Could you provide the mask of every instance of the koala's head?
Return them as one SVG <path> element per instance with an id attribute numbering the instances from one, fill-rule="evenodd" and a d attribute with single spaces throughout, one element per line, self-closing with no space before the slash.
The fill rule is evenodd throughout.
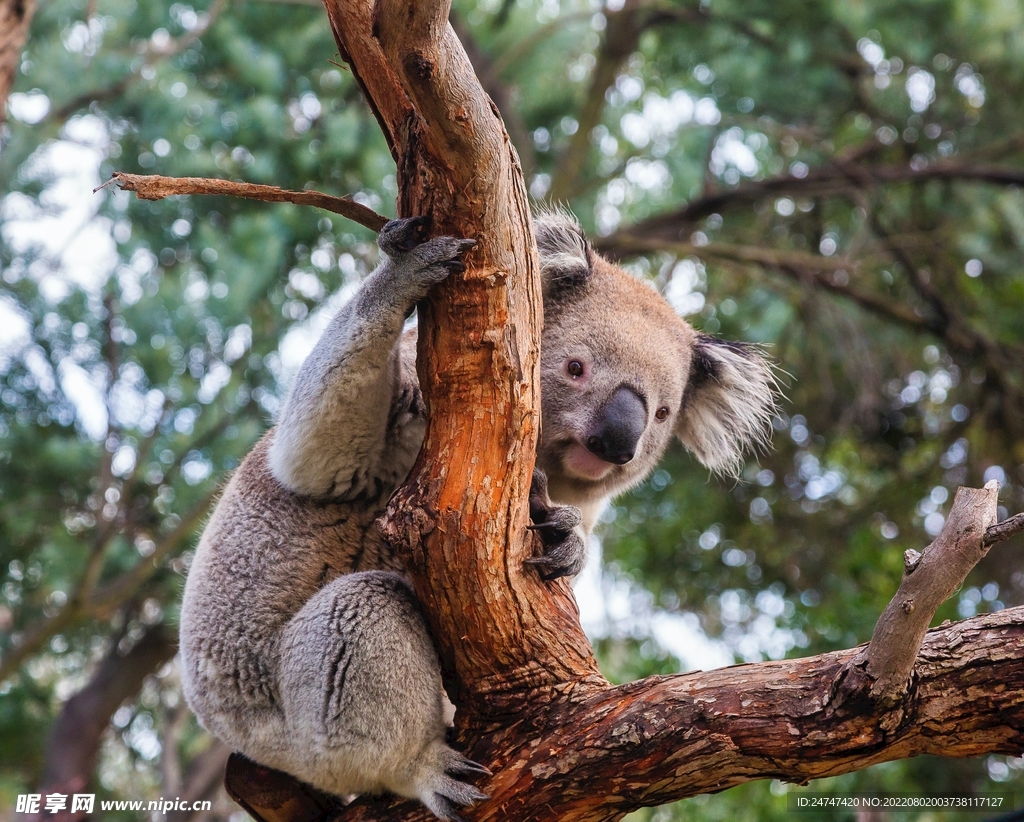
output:
<path id="1" fill-rule="evenodd" d="M 581 501 L 615 494 L 642 480 L 656 466 L 674 434 L 709 470 L 733 476 L 742 468 L 744 451 L 768 444 L 777 386 L 770 367 L 756 348 L 698 333 L 652 288 L 601 257 L 590 246 L 577 222 L 563 213 L 548 213 L 538 216 L 535 226 L 543 279 L 545 321 L 542 338 L 542 433 L 537 462 L 561 494 Z"/>

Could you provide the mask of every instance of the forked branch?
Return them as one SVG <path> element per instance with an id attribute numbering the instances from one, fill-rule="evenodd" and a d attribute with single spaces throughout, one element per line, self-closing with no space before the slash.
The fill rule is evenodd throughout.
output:
<path id="1" fill-rule="evenodd" d="M 923 639 L 939 606 L 960 587 L 968 574 L 987 553 L 992 542 L 986 544 L 987 531 L 996 523 L 998 484 L 994 479 L 982 489 L 959 488 L 942 531 L 923 554 L 909 549 L 905 554 L 905 573 L 898 591 L 877 622 L 870 644 L 851 662 L 850 673 L 837 694 L 837 702 L 865 691 L 882 705 L 895 705 L 906 694 Z"/>
<path id="2" fill-rule="evenodd" d="M 735 666 L 708 672 L 651 678 L 574 699 L 570 690 L 554 703 L 543 704 L 491 738 L 498 773 L 482 787 L 494 797 L 466 815 L 475 822 L 520 819 L 573 822 L 617 820 L 629 811 L 728 788 L 755 779 L 774 778 L 797 783 L 852 772 L 878 763 L 924 754 L 963 757 L 992 753 L 1019 755 L 1024 748 L 1024 701 L 1010 683 L 1024 681 L 1024 607 L 973 618 L 929 631 L 917 658 L 913 689 L 892 709 L 866 699 L 831 708 L 836 687 L 862 649 L 851 649 L 803 659 Z M 238 789 L 282 805 L 257 812 L 268 822 L 299 822 L 283 806 L 317 806 L 313 799 L 297 799 L 306 788 L 287 778 L 279 779 L 273 799 L 261 787 L 269 775 L 237 760 L 228 775 Z M 338 822 L 431 822 L 430 813 L 410 802 L 361 799 L 349 807 L 311 817 Z"/>

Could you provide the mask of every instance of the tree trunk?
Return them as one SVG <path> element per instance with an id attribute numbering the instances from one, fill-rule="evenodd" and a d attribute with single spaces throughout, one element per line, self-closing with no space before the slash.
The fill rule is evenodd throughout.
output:
<path id="1" fill-rule="evenodd" d="M 482 722 L 513 715 L 534 698 L 534 690 L 580 679 L 603 683 L 578 621 L 568 584 L 547 585 L 522 562 L 536 550 L 527 530 L 528 496 L 539 424 L 539 333 L 542 321 L 537 261 L 527 197 L 517 158 L 497 112 L 481 88 L 448 20 L 449 3 L 399 0 L 328 0 L 326 6 L 338 44 L 377 115 L 398 163 L 399 215 L 429 215 L 435 234 L 454 234 L 479 240 L 466 259 L 467 271 L 448 279 L 421 307 L 418 364 L 430 416 L 423 450 L 408 482 L 393 498 L 384 525 L 387 536 L 406 551 L 411 576 L 439 646 L 448 685 L 465 721 L 470 714 Z"/>

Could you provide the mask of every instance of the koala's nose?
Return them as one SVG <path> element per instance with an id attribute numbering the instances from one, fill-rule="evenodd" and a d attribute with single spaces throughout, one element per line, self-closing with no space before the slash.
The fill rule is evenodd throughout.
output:
<path id="1" fill-rule="evenodd" d="M 587 449 L 605 461 L 620 465 L 627 463 L 634 457 L 637 445 L 645 429 L 647 416 L 645 402 L 631 389 L 622 385 L 600 408 L 585 442 Z"/>

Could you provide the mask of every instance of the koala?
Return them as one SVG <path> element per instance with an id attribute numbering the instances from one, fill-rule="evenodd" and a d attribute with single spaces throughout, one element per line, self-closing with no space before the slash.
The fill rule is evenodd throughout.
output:
<path id="1" fill-rule="evenodd" d="M 541 349 L 542 426 L 531 498 L 531 514 L 538 529 L 554 517 L 556 543 L 532 563 L 541 566 L 544 577 L 578 574 L 584 565 L 586 540 L 611 498 L 640 483 L 655 469 L 674 435 L 711 471 L 725 475 L 738 475 L 746 451 L 768 446 L 778 387 L 771 366 L 755 346 L 722 340 L 697 332 L 683 320 L 657 291 L 595 253 L 577 222 L 567 215 L 549 211 L 538 216 L 534 230 L 540 255 L 543 290 L 544 320 Z M 576 515 L 575 539 L 562 539 L 564 525 Z M 553 500 L 559 504 L 547 515 Z"/>
<path id="2" fill-rule="evenodd" d="M 200 540 L 186 582 L 181 615 L 181 650 L 185 696 L 205 728 L 245 755 L 334 795 L 392 793 L 422 801 L 440 820 L 458 820 L 458 807 L 488 798 L 467 780 L 489 772 L 446 744 L 446 708 L 436 651 L 400 559 L 386 544 L 374 523 L 411 469 L 425 434 L 425 409 L 415 369 L 416 329 L 403 331 L 406 319 L 431 286 L 464 267 L 459 257 L 474 241 L 449 237 L 421 241 L 421 219 L 390 221 L 378 236 L 384 260 L 332 321 L 299 371 L 279 419 L 231 477 Z M 675 435 L 712 471 L 735 474 L 747 449 L 767 443 L 776 394 L 771 368 L 755 348 L 698 334 L 654 290 L 594 253 L 575 219 L 558 213 L 539 215 L 535 227 L 542 269 L 545 322 L 542 338 L 542 431 L 530 500 L 532 527 L 539 531 L 544 551 L 529 561 L 547 579 L 577 574 L 583 567 L 589 535 L 608 499 L 647 477 Z"/>

